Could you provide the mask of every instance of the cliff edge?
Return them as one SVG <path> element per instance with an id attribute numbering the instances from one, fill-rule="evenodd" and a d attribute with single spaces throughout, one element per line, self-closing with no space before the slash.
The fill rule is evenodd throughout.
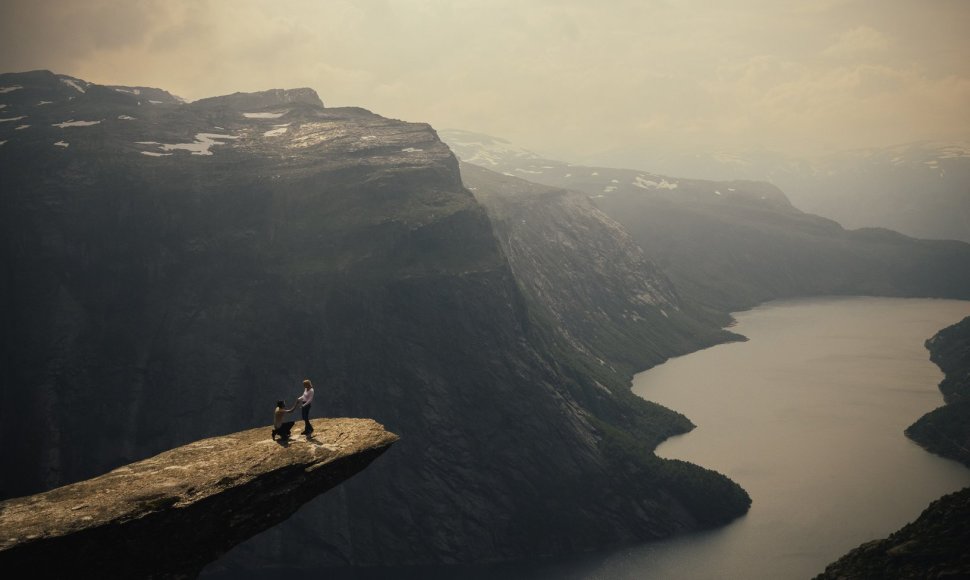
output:
<path id="1" fill-rule="evenodd" d="M 75 577 L 89 571 L 101 577 L 152 578 L 195 577 L 203 566 L 242 541 L 285 520 L 307 502 L 361 471 L 399 438 L 371 419 L 313 419 L 314 433 L 309 439 L 298 435 L 287 442 L 271 441 L 269 426 L 198 441 L 116 469 L 103 475 L 42 493 L 0 502 L 0 568 L 11 570 L 42 562 L 46 577 Z"/>

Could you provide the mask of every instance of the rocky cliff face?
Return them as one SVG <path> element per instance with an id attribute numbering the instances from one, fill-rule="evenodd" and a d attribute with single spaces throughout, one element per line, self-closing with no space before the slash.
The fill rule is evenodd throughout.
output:
<path id="1" fill-rule="evenodd" d="M 187 104 L 142 98 L 130 87 L 103 87 L 42 72 L 0 76 L 2 110 L 20 125 L 0 124 L 0 172 L 5 176 L 0 208 L 3 385 L 1 434 L 19 445 L 2 447 L 2 485 L 5 497 L 31 493 L 87 477 L 203 437 L 267 423 L 275 400 L 299 394 L 299 381 L 308 375 L 318 387 L 314 415 L 370 415 L 404 437 L 392 455 L 282 525 L 234 549 L 219 565 L 254 570 L 283 560 L 297 567 L 491 561 L 578 550 L 662 536 L 731 519 L 745 511 L 748 497 L 727 479 L 684 463 L 658 461 L 637 434 L 651 420 L 674 422 L 669 413 L 643 414 L 643 407 L 609 395 L 573 361 L 560 358 L 541 317 L 535 316 L 493 234 L 486 212 L 462 185 L 456 160 L 429 126 L 390 120 L 359 109 L 328 109 L 302 91 L 235 95 Z"/>
<path id="2" fill-rule="evenodd" d="M 416 247 L 436 231 L 466 224 L 487 228 L 486 216 L 461 187 L 454 160 L 429 127 L 386 120 L 361 110 L 331 110 L 300 102 L 281 101 L 267 110 L 233 109 L 236 97 L 188 105 L 140 100 L 139 95 L 40 72 L 0 77 L 6 113 L 22 117 L 24 129 L 3 125 L 0 165 L 5 176 L 2 200 L 3 310 L 4 434 L 16 436 L 21 445 L 3 450 L 4 458 L 23 469 L 3 474 L 4 495 L 28 493 L 86 477 L 199 437 L 264 422 L 275 399 L 298 392 L 299 377 L 336 364 L 331 356 L 355 344 L 332 333 L 334 325 L 360 326 L 342 306 L 394 282 L 452 272 L 459 252 L 462 270 L 499 270 L 503 264 L 487 230 L 460 250 Z M 324 359 L 316 356 L 325 341 L 341 343 Z M 30 429 L 38 419 L 46 428 Z"/>
<path id="3" fill-rule="evenodd" d="M 549 342 L 561 360 L 570 360 L 596 382 L 598 389 L 584 404 L 589 408 L 596 408 L 637 435 L 638 442 L 652 446 L 670 436 L 688 431 L 694 426 L 684 416 L 634 396 L 629 389 L 630 375 L 668 358 L 720 342 L 742 338 L 720 329 L 726 318 L 711 317 L 680 297 L 672 284 L 618 223 L 595 208 L 585 195 L 509 177 L 466 163 L 461 163 L 462 179 L 488 211 L 493 228 L 534 316 L 546 322 L 537 326 L 550 329 Z"/>
<path id="4" fill-rule="evenodd" d="M 168 578 L 195 577 L 202 567 L 240 542 L 287 519 L 304 504 L 361 471 L 399 439 L 374 421 L 358 419 L 315 419 L 313 436 L 272 441 L 267 427 L 201 440 L 113 470 L 107 474 L 35 495 L 0 502 L 0 566 L 7 570 L 26 570 L 41 564 L 44 577 Z"/>
<path id="5" fill-rule="evenodd" d="M 739 336 L 720 330 L 729 317 L 702 311 L 680 294 L 660 268 L 652 262 L 621 225 L 595 207 L 586 194 L 537 184 L 516 177 L 506 176 L 469 163 L 461 163 L 462 180 L 485 207 L 517 280 L 535 308 L 544 311 L 563 340 L 601 365 L 608 360 L 625 377 L 669 358 L 726 340 L 738 340 Z"/>

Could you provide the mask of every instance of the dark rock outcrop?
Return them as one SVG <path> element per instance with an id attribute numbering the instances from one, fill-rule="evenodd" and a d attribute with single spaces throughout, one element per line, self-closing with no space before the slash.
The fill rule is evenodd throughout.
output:
<path id="1" fill-rule="evenodd" d="M 956 324 L 942 330 L 926 342 L 932 361 L 938 365 L 945 375 L 939 386 L 946 404 L 926 414 L 905 430 L 906 435 L 931 452 L 956 460 L 970 467 L 970 316 Z"/>
<path id="2" fill-rule="evenodd" d="M 198 441 L 116 469 L 104 475 L 31 496 L 0 502 L 0 566 L 6 571 L 39 569 L 46 578 L 164 578 L 193 577 L 207 564 L 237 544 L 289 518 L 299 507 L 359 472 L 399 439 L 371 419 L 316 419 L 312 437 L 299 436 L 285 441 L 271 441 L 269 426 Z"/>
<path id="3" fill-rule="evenodd" d="M 970 578 L 970 487 L 936 500 L 914 521 L 885 539 L 868 542 L 853 550 L 826 568 L 824 572 L 816 576 L 816 580 L 923 579 L 935 578 L 946 579 Z"/>

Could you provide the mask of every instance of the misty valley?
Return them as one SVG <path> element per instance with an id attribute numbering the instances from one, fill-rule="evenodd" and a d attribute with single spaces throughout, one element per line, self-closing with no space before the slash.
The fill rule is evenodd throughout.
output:
<path id="1" fill-rule="evenodd" d="M 310 88 L 241 92 L 188 102 L 160 88 L 110 85 L 40 70 L 0 74 L 0 245 L 3 330 L 0 471 L 0 563 L 26 567 L 47 559 L 52 578 L 99 571 L 109 578 L 273 578 L 296 574 L 349 578 L 902 578 L 970 574 L 966 531 L 947 524 L 970 517 L 970 244 L 946 233 L 962 227 L 958 218 L 925 240 L 880 227 L 849 229 L 833 219 L 805 212 L 775 184 L 748 179 L 717 180 L 550 159 L 487 135 L 394 119 L 357 107 L 332 107 Z M 310 377 L 317 391 L 304 433 L 278 440 L 272 405 Z M 970 156 L 948 148 L 948 168 Z"/>

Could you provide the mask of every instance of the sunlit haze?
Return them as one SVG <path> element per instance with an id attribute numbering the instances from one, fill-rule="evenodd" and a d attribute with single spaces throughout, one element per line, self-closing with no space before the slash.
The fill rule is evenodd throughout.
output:
<path id="1" fill-rule="evenodd" d="M 316 89 L 327 106 L 362 106 L 386 116 L 499 135 L 544 154 L 580 160 L 625 147 L 738 150 L 761 148 L 799 155 L 917 141 L 966 139 L 970 134 L 970 4 L 960 0 L 862 2 L 851 0 L 780 2 L 766 0 L 702 1 L 693 0 L 521 1 L 504 0 L 204 1 L 189 2 L 105 0 L 47 2 L 5 1 L 0 26 L 0 71 L 20 71 L 43 68 L 98 83 L 158 86 L 190 100 L 231 92 L 306 86 Z"/>

